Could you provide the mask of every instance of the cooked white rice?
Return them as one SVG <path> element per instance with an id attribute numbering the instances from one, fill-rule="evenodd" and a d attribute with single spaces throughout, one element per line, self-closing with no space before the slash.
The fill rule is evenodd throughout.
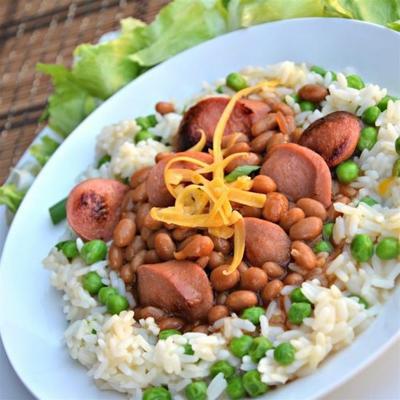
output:
<path id="1" fill-rule="evenodd" d="M 359 190 L 358 198 L 368 195 L 380 202 L 374 206 L 336 203 L 335 208 L 343 215 L 336 220 L 333 236 L 335 243 L 346 242 L 342 253 L 330 263 L 327 272 L 337 280 L 330 288 L 322 287 L 317 279 L 302 284 L 302 292 L 314 305 L 313 315 L 300 326 L 285 331 L 279 326 L 270 326 L 269 320 L 281 310 L 273 300 L 260 320 L 261 334 L 267 337 L 276 345 L 287 340 L 297 349 L 295 362 L 285 367 L 276 363 L 271 350 L 256 366 L 247 355 L 241 360 L 233 357 L 227 348 L 231 339 L 247 332 L 254 332 L 256 328 L 251 322 L 232 316 L 215 322 L 215 334 L 189 333 L 157 341 L 159 329 L 152 318 L 136 321 L 132 310 L 113 316 L 82 288 L 81 278 L 89 271 L 97 271 L 105 284 L 115 287 L 134 305 L 135 299 L 125 292 L 124 283 L 115 272 L 110 272 L 106 260 L 87 267 L 79 257 L 70 263 L 61 252 L 54 249 L 44 261 L 45 267 L 51 270 L 51 284 L 63 293 L 64 312 L 70 324 L 65 333 L 65 340 L 71 356 L 87 368 L 99 387 L 129 394 L 133 398 L 141 399 L 142 389 L 148 386 L 167 385 L 175 399 L 182 398 L 182 389 L 194 379 L 208 377 L 210 366 L 216 361 L 225 359 L 244 371 L 257 368 L 264 382 L 273 385 L 281 385 L 292 379 L 311 373 L 329 354 L 350 344 L 359 333 L 367 327 L 394 286 L 400 271 L 400 266 L 395 260 L 383 261 L 374 255 L 369 263 L 356 264 L 351 256 L 349 244 L 356 233 L 366 233 L 372 237 L 393 236 L 400 238 L 400 191 L 400 179 L 396 180 L 387 197 L 383 198 L 377 192 L 378 180 L 391 175 L 391 166 L 397 157 L 393 141 L 400 136 L 400 101 L 390 101 L 387 110 L 381 114 L 377 122 L 379 128 L 378 141 L 371 151 L 364 150 L 357 160 L 364 174 L 352 185 Z M 370 83 L 360 90 L 348 88 L 345 75 L 338 73 L 334 82 L 330 72 L 323 77 L 309 70 L 306 65 L 288 61 L 263 68 L 248 67 L 242 71 L 251 85 L 265 78 L 277 78 L 287 86 L 277 90 L 295 110 L 297 124 L 305 127 L 317 119 L 333 111 L 343 110 L 361 114 L 364 110 L 384 97 L 388 91 Z M 111 161 L 98 169 L 92 165 L 81 178 L 104 176 L 129 177 L 137 168 L 154 164 L 154 156 L 159 152 L 169 150 L 168 145 L 182 117 L 174 113 L 163 117 L 157 114 L 158 124 L 152 131 L 162 138 L 162 142 L 150 140 L 134 144 L 133 139 L 139 128 L 133 120 L 106 127 L 98 137 L 97 155 L 111 154 Z M 329 88 L 329 94 L 322 104 L 321 110 L 303 113 L 289 95 L 306 83 L 319 83 Z M 208 384 L 208 399 L 218 399 L 228 384 L 220 373 Z M 215 88 L 224 81 L 220 80 L 213 85 L 205 84 L 203 92 L 188 104 L 215 93 Z M 353 297 L 349 297 L 352 292 L 364 296 L 372 307 L 366 309 Z M 287 286 L 282 289 L 286 307 L 291 306 L 288 296 L 294 287 Z M 195 355 L 185 355 L 183 346 L 190 343 Z M 224 94 L 231 94 L 228 88 Z"/>

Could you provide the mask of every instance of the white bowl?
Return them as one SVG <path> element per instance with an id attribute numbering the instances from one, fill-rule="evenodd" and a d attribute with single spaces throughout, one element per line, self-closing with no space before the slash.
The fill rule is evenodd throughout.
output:
<path id="1" fill-rule="evenodd" d="M 189 50 L 154 68 L 127 86 L 106 102 L 83 122 L 65 142 L 47 164 L 28 193 L 17 214 L 10 230 L 4 249 L 0 267 L 0 326 L 3 342 L 9 358 L 18 375 L 35 396 L 41 399 L 109 399 L 120 398 L 120 394 L 99 391 L 83 369 L 70 358 L 63 343 L 63 334 L 66 327 L 60 294 L 50 286 L 49 273 L 42 268 L 41 262 L 65 228 L 61 225 L 54 228 L 49 220 L 48 208 L 66 195 L 74 184 L 76 176 L 94 159 L 95 137 L 103 126 L 150 112 L 156 101 L 171 99 L 183 100 L 198 92 L 203 81 L 212 81 L 247 65 L 264 65 L 286 60 L 313 63 L 336 71 L 351 66 L 366 80 L 394 90 L 400 88 L 400 35 L 381 27 L 356 21 L 333 19 L 300 19 L 267 24 L 225 35 Z M 314 374 L 294 382 L 268 394 L 268 399 L 305 399 L 319 397 L 346 380 L 376 357 L 400 335 L 400 293 L 398 289 L 383 308 L 381 313 L 372 326 L 349 347 L 325 361 Z"/>

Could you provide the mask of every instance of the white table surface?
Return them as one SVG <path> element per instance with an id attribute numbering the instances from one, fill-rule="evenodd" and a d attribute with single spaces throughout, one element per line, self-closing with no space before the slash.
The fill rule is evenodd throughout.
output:
<path id="1" fill-rule="evenodd" d="M 320 400 L 367 400 L 371 399 L 382 400 L 400 400 L 400 339 L 372 364 L 339 388 L 335 390 Z M 34 398 L 25 387 L 13 370 L 6 355 L 0 338 L 0 400 L 33 400 Z M 0 255 L 7 230 L 5 219 L 4 207 L 0 207 Z M 396 318 L 400 318 L 400 316 L 393 316 Z M 0 305 L 3 307 L 7 305 Z"/>

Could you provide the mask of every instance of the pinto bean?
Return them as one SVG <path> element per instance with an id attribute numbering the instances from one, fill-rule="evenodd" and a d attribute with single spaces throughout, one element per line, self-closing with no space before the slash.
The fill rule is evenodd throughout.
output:
<path id="1" fill-rule="evenodd" d="M 302 209 L 307 217 L 314 216 L 321 219 L 323 221 L 325 220 L 327 216 L 327 212 L 323 204 L 311 198 L 302 198 L 297 201 L 297 206 Z"/>
<path id="2" fill-rule="evenodd" d="M 265 175 L 257 175 L 253 180 L 251 189 L 253 192 L 266 194 L 277 191 L 276 190 L 276 185 L 274 181 L 269 177 Z"/>
<path id="3" fill-rule="evenodd" d="M 159 114 L 164 115 L 170 113 L 175 112 L 175 108 L 174 104 L 170 102 L 160 101 L 161 102 L 157 102 L 155 106 L 155 109 Z"/>
<path id="4" fill-rule="evenodd" d="M 131 219 L 134 223 L 136 220 L 136 214 L 134 212 L 130 211 L 125 211 L 121 213 L 121 219 L 126 218 Z"/>
<path id="5" fill-rule="evenodd" d="M 278 263 L 268 261 L 263 264 L 261 268 L 265 271 L 268 277 L 273 279 L 276 278 L 280 278 L 285 272 L 284 268 L 279 265 Z"/>
<path id="6" fill-rule="evenodd" d="M 123 265 L 119 273 L 121 278 L 124 282 L 124 283 L 129 285 L 135 281 L 135 275 L 131 268 L 131 266 L 128 262 L 128 264 Z"/>
<path id="7" fill-rule="evenodd" d="M 231 244 L 229 241 L 229 240 L 221 238 L 215 236 L 211 236 L 211 238 L 214 244 L 214 247 L 217 252 L 221 252 L 222 254 L 227 255 L 231 252 Z"/>
<path id="8" fill-rule="evenodd" d="M 141 202 L 145 202 L 149 199 L 148 198 L 146 187 L 146 182 L 144 182 L 140 184 L 132 191 L 131 197 L 133 201 L 137 203 Z"/>
<path id="9" fill-rule="evenodd" d="M 208 263 L 210 258 L 209 256 L 202 256 L 204 257 L 200 257 L 194 262 L 198 265 L 203 269 L 207 266 Z"/>
<path id="10" fill-rule="evenodd" d="M 303 268 L 310 270 L 315 268 L 317 264 L 317 258 L 312 249 L 308 245 L 301 241 L 293 241 L 291 249 L 291 255 L 295 261 L 297 265 Z"/>
<path id="11" fill-rule="evenodd" d="M 292 131 L 292 132 L 290 136 L 290 141 L 296 143 L 299 141 L 303 132 L 301 128 L 297 127 Z"/>
<path id="12" fill-rule="evenodd" d="M 210 253 L 208 265 L 210 269 L 214 269 L 225 263 L 225 258 L 223 254 L 220 252 L 214 251 Z"/>
<path id="13" fill-rule="evenodd" d="M 166 261 L 170 260 L 174 258 L 174 253 L 176 250 L 175 244 L 168 233 L 160 232 L 155 235 L 154 240 L 154 244 L 155 250 L 157 254 L 161 260 Z"/>
<path id="14" fill-rule="evenodd" d="M 286 231 L 289 231 L 290 227 L 295 223 L 299 221 L 304 218 L 305 218 L 305 214 L 303 210 L 301 208 L 295 207 L 290 209 L 285 213 L 281 216 L 280 223 L 281 227 Z"/>
<path id="15" fill-rule="evenodd" d="M 229 274 L 225 274 L 229 267 L 229 265 L 221 265 L 212 270 L 210 277 L 210 279 L 212 286 L 215 290 L 220 292 L 231 289 L 239 283 L 240 277 L 240 273 L 236 270 Z"/>
<path id="16" fill-rule="evenodd" d="M 208 334 L 208 330 L 209 330 L 207 325 L 198 325 L 196 326 L 190 331 L 194 332 L 206 334 Z"/>
<path id="17" fill-rule="evenodd" d="M 264 218 L 269 221 L 277 223 L 281 218 L 288 210 L 289 205 L 288 200 L 283 194 L 276 192 L 271 192 L 266 195 L 266 201 L 265 201 L 262 213 Z"/>
<path id="18" fill-rule="evenodd" d="M 227 157 L 232 154 L 237 153 L 244 152 L 248 152 L 250 151 L 250 147 L 248 143 L 242 142 L 238 143 L 236 143 L 226 149 L 226 152 L 224 153 L 224 157 Z"/>
<path id="19" fill-rule="evenodd" d="M 241 143 L 243 142 L 248 143 L 249 141 L 249 137 L 243 133 L 232 133 L 234 134 L 225 135 L 222 137 L 221 146 L 222 148 L 226 148 L 233 143 Z"/>
<path id="20" fill-rule="evenodd" d="M 196 258 L 210 255 L 214 248 L 214 244 L 210 237 L 200 235 L 196 235 L 193 239 L 188 242 L 186 246 L 185 246 L 179 251 L 175 253 L 175 258 L 178 260 L 182 260 L 190 258 Z"/>
<path id="21" fill-rule="evenodd" d="M 151 167 L 145 167 L 138 170 L 134 173 L 132 175 L 130 179 L 130 186 L 133 190 L 134 189 L 144 182 L 147 178 L 149 174 Z"/>
<path id="22" fill-rule="evenodd" d="M 285 135 L 286 142 L 288 137 L 291 133 L 296 127 L 294 119 L 294 117 L 289 115 L 285 116 L 282 112 L 277 112 L 277 118 L 278 126 L 279 130 Z"/>
<path id="23" fill-rule="evenodd" d="M 122 266 L 123 262 L 123 253 L 122 249 L 113 244 L 112 244 L 109 250 L 108 257 L 108 263 L 111 269 L 115 270 L 119 270 Z"/>
<path id="24" fill-rule="evenodd" d="M 131 262 L 131 265 L 132 271 L 136 272 L 137 268 L 141 265 L 144 264 L 145 257 L 147 253 L 147 251 L 143 249 L 144 250 L 140 250 L 134 257 Z"/>
<path id="25" fill-rule="evenodd" d="M 152 207 L 149 203 L 143 203 L 145 204 L 141 204 L 138 208 L 136 216 L 136 225 L 138 230 L 140 231 L 144 225 L 145 218 L 150 211 Z"/>
<path id="26" fill-rule="evenodd" d="M 353 198 L 357 193 L 357 189 L 354 188 L 349 185 L 345 185 L 341 184 L 339 186 L 339 193 L 344 196 L 351 198 Z"/>
<path id="27" fill-rule="evenodd" d="M 260 268 L 254 267 L 250 267 L 245 271 L 240 274 L 240 284 L 241 288 L 251 290 L 256 292 L 262 289 L 266 285 L 268 281 L 268 277 L 264 270 Z"/>
<path id="28" fill-rule="evenodd" d="M 143 222 L 143 226 L 151 230 L 160 230 L 163 225 L 164 224 L 160 221 L 153 219 L 153 218 L 149 212 L 144 218 Z"/>
<path id="29" fill-rule="evenodd" d="M 158 326 L 160 330 L 172 329 L 181 330 L 185 324 L 184 320 L 180 318 L 172 317 L 164 317 L 158 320 Z"/>
<path id="30" fill-rule="evenodd" d="M 144 257 L 144 263 L 149 264 L 155 264 L 160 262 L 161 261 L 160 258 L 157 253 L 154 249 L 147 251 Z"/>
<path id="31" fill-rule="evenodd" d="M 155 322 L 159 320 L 165 316 L 165 312 L 162 310 L 156 307 L 151 306 L 147 306 L 142 308 L 135 310 L 135 319 L 139 320 L 140 319 L 145 319 L 150 317 L 154 318 Z"/>
<path id="32" fill-rule="evenodd" d="M 302 282 L 303 284 L 304 278 L 300 274 L 293 272 L 294 273 L 289 273 L 284 279 L 284 281 L 283 281 L 285 285 L 291 285 L 296 286 L 301 284 Z"/>
<path id="33" fill-rule="evenodd" d="M 307 84 L 300 88 L 299 92 L 298 93 L 301 99 L 315 103 L 319 103 L 324 100 L 328 93 L 328 91 L 325 87 L 318 84 Z"/>
<path id="34" fill-rule="evenodd" d="M 247 290 L 240 290 L 230 293 L 228 296 L 225 303 L 228 308 L 236 312 L 237 312 L 249 307 L 255 306 L 258 302 L 257 296 L 254 292 Z"/>
<path id="35" fill-rule="evenodd" d="M 268 304 L 271 300 L 275 299 L 280 293 L 281 289 L 283 288 L 283 284 L 280 280 L 276 279 L 274 279 L 266 284 L 261 293 L 261 297 L 264 303 L 264 304 Z"/>
<path id="36" fill-rule="evenodd" d="M 285 115 L 293 116 L 294 115 L 294 111 L 293 110 L 290 106 L 285 103 L 281 102 L 277 102 L 272 106 L 272 110 L 275 112 L 279 112 L 278 111 Z"/>
<path id="37" fill-rule="evenodd" d="M 260 163 L 260 159 L 258 155 L 256 153 L 248 152 L 247 154 L 242 156 L 238 157 L 230 162 L 229 163 L 225 168 L 226 172 L 229 173 L 231 172 L 238 167 L 244 165 L 259 165 Z"/>
<path id="38" fill-rule="evenodd" d="M 237 211 L 239 211 L 242 216 L 245 217 L 250 217 L 261 218 L 262 214 L 262 209 L 254 207 L 243 205 L 239 205 L 234 207 Z"/>
<path id="39" fill-rule="evenodd" d="M 136 224 L 131 219 L 125 218 L 119 221 L 114 230 L 113 235 L 113 241 L 116 246 L 120 247 L 124 247 L 128 245 L 134 239 L 136 232 Z"/>
<path id="40" fill-rule="evenodd" d="M 322 231 L 323 224 L 321 219 L 316 217 L 307 217 L 293 224 L 289 231 L 289 235 L 292 240 L 312 240 L 316 238 Z"/>
<path id="41" fill-rule="evenodd" d="M 225 317 L 229 316 L 229 310 L 226 306 L 222 305 L 216 305 L 211 308 L 210 309 L 208 313 L 208 321 L 211 325 L 215 323 L 218 320 Z"/>
<path id="42" fill-rule="evenodd" d="M 277 133 L 276 131 L 267 131 L 260 134 L 253 139 L 250 143 L 250 147 L 253 152 L 258 153 L 262 153 L 266 151 L 267 144 L 269 140 L 273 135 Z"/>
<path id="43" fill-rule="evenodd" d="M 276 133 L 274 136 L 273 134 L 269 140 L 268 140 L 266 148 L 267 152 L 270 152 L 275 146 L 286 143 L 287 141 L 287 136 L 282 133 Z"/>
<path id="44" fill-rule="evenodd" d="M 180 227 L 176 227 L 172 232 L 172 238 L 177 241 L 182 241 L 195 233 L 195 230 L 191 228 Z"/>
<path id="45" fill-rule="evenodd" d="M 147 243 L 147 242 L 149 239 L 149 238 L 153 233 L 154 232 L 149 229 L 145 227 L 144 227 L 142 228 L 140 233 L 143 240 Z"/>
<path id="46" fill-rule="evenodd" d="M 274 113 L 268 113 L 264 118 L 260 120 L 252 126 L 251 131 L 251 132 L 253 136 L 257 136 L 266 131 L 272 130 L 276 128 L 277 126 L 276 114 Z"/>

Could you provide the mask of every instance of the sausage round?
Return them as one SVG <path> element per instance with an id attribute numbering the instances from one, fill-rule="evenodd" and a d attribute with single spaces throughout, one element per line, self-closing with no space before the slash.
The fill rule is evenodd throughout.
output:
<path id="1" fill-rule="evenodd" d="M 333 167 L 345 160 L 351 157 L 356 148 L 362 127 L 360 119 L 351 113 L 343 111 L 338 111 L 329 114 L 324 117 L 317 120 L 305 129 L 299 141 L 299 144 L 307 147 L 321 155 L 329 167 Z"/>
<path id="2" fill-rule="evenodd" d="M 296 201 L 301 198 L 306 197 L 312 198 L 320 202 L 327 208 L 331 203 L 331 192 L 332 182 L 329 168 L 323 158 L 315 152 L 305 147 L 292 143 L 276 145 L 269 154 L 261 169 L 260 174 L 266 175 L 272 178 L 276 184 L 279 192 L 283 193 L 292 201 Z"/>

